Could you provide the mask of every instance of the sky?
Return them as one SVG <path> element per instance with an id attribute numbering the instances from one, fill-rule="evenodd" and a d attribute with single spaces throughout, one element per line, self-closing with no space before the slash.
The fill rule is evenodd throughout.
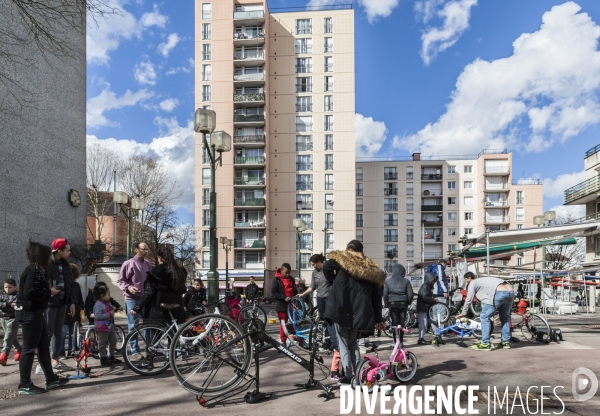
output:
<path id="1" fill-rule="evenodd" d="M 600 2 L 596 0 L 561 1 L 555 0 L 355 0 L 356 124 L 357 157 L 405 157 L 418 150 L 425 155 L 477 155 L 483 148 L 513 151 L 513 180 L 522 178 L 541 179 L 544 185 L 544 208 L 580 217 L 585 215 L 583 207 L 562 206 L 564 190 L 585 180 L 583 162 L 585 151 L 600 143 L 600 53 L 597 46 L 600 33 Z M 159 159 L 182 190 L 178 211 L 182 223 L 193 223 L 194 140 L 192 119 L 194 111 L 194 1 L 111 0 L 120 13 L 106 19 L 88 23 L 87 46 L 87 143 L 98 141 L 123 155 L 146 154 Z M 269 9 L 345 4 L 351 0 L 269 0 Z"/>

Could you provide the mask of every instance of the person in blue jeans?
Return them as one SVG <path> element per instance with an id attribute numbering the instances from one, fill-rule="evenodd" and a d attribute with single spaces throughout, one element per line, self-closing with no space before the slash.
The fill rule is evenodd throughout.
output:
<path id="1" fill-rule="evenodd" d="M 144 285 L 147 278 L 147 274 L 152 268 L 151 264 L 146 258 L 149 252 L 148 244 L 139 241 L 135 246 L 135 256 L 122 264 L 117 283 L 123 293 L 125 301 L 125 310 L 128 322 L 128 331 L 131 332 L 139 321 L 140 314 L 131 315 L 129 311 L 133 310 L 137 303 L 142 297 L 144 293 Z M 130 340 L 131 359 L 136 360 L 141 359 L 137 335 L 133 335 Z M 141 315 L 144 316 L 143 311 Z"/>
<path id="2" fill-rule="evenodd" d="M 511 333 L 509 319 L 515 294 L 512 285 L 501 279 L 490 277 L 483 277 L 472 280 L 468 286 L 467 297 L 463 306 L 463 312 L 455 317 L 458 319 L 464 317 L 469 309 L 474 297 L 475 297 L 481 302 L 482 306 L 481 320 L 482 336 L 480 343 L 472 346 L 473 350 L 484 351 L 491 351 L 491 346 L 490 339 L 491 319 L 495 311 L 498 310 L 500 319 L 502 325 L 501 336 L 501 342 L 496 345 L 497 348 L 510 349 L 510 345 Z"/>

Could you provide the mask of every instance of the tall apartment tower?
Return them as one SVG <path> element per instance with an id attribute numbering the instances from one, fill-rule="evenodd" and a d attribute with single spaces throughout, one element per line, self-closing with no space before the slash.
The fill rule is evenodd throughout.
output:
<path id="1" fill-rule="evenodd" d="M 460 248 L 459 239 L 466 234 L 481 233 L 487 228 L 494 230 L 533 227 L 533 217 L 542 213 L 542 184 L 538 181 L 512 179 L 512 153 L 483 151 L 475 157 L 452 160 L 429 158 L 423 160 L 417 152 L 408 160 L 365 162 L 356 162 L 356 216 L 357 238 L 364 242 L 366 254 L 371 257 L 389 273 L 398 261 L 410 270 L 423 259 L 429 261 L 446 257 L 450 251 Z M 527 264 L 530 254 L 494 261 L 495 266 Z"/>
<path id="2" fill-rule="evenodd" d="M 217 170 L 216 184 L 218 215 L 217 221 L 218 235 L 235 241 L 229 264 L 230 276 L 234 277 L 236 286 L 244 286 L 249 276 L 270 276 L 284 261 L 297 267 L 297 248 L 300 244 L 302 278 L 310 280 L 310 256 L 314 253 L 343 248 L 355 235 L 355 206 L 354 183 L 355 149 L 354 126 L 355 100 L 354 53 L 354 13 L 352 9 L 318 10 L 270 13 L 266 1 L 248 0 L 196 0 L 196 108 L 210 108 L 217 113 L 217 130 L 224 130 L 233 136 L 233 150 L 223 154 L 223 164 Z M 210 167 L 199 133 L 196 137 L 196 240 L 202 251 L 199 267 L 201 275 L 206 275 L 209 261 L 209 205 Z M 218 268 L 224 288 L 225 251 L 220 248 Z M 292 222 L 296 218 L 302 219 L 307 229 L 298 237 Z"/>

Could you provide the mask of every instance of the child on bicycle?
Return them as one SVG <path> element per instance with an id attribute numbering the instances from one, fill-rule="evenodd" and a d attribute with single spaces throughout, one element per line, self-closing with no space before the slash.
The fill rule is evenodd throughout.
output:
<path id="1" fill-rule="evenodd" d="M 87 318 L 88 316 L 88 321 L 90 325 L 94 325 L 94 316 L 93 309 L 96 302 L 93 292 L 93 288 L 90 288 L 87 296 L 85 302 L 85 311 Z M 110 304 L 115 308 L 115 312 L 124 311 L 121 305 L 110 296 Z M 101 285 L 107 288 L 107 284 L 101 281 L 96 283 L 96 285 Z"/>
<path id="2" fill-rule="evenodd" d="M 98 335 L 99 353 L 102 367 L 109 367 L 114 363 L 121 363 L 122 361 L 115 358 L 114 353 L 115 347 L 117 342 L 116 337 L 116 333 L 111 319 L 114 315 L 115 307 L 110 304 L 110 291 L 106 285 L 96 285 L 93 289 L 93 293 L 97 303 L 94 305 L 93 312 L 95 319 L 95 328 Z M 109 355 L 107 358 L 107 346 L 109 350 Z"/>
<path id="3" fill-rule="evenodd" d="M 433 288 L 437 281 L 438 277 L 432 273 L 426 271 L 424 278 L 424 282 L 421 286 L 418 293 L 417 303 L 419 334 L 418 344 L 423 345 L 427 344 L 423 337 L 427 331 L 429 323 L 428 318 L 428 314 L 430 306 L 438 303 L 438 299 L 433 295 Z"/>

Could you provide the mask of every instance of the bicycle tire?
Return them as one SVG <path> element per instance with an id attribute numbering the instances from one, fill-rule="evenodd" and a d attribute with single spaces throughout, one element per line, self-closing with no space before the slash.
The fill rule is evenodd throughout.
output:
<path id="1" fill-rule="evenodd" d="M 546 319 L 541 316 L 537 314 L 532 313 L 525 321 L 525 325 L 521 327 L 522 332 L 525 337 L 528 341 L 533 342 L 549 343 L 551 339 L 551 328 Z"/>
<path id="2" fill-rule="evenodd" d="M 252 344 L 249 337 L 238 323 L 222 315 L 210 314 L 196 317 L 180 326 L 173 338 L 170 350 L 169 359 L 172 370 L 179 384 L 186 390 L 194 394 L 209 397 L 220 395 L 232 390 L 243 381 L 252 361 Z M 219 373 L 222 367 L 226 369 Z"/>
<path id="3" fill-rule="evenodd" d="M 121 352 L 123 347 L 124 344 L 125 346 L 125 341 L 126 335 L 122 327 L 118 325 L 114 325 L 116 336 L 117 342 L 115 348 L 115 352 Z"/>
<path id="4" fill-rule="evenodd" d="M 479 300 L 473 299 L 473 300 L 470 306 L 470 310 L 474 317 L 480 316 L 482 311 L 483 306 Z"/>
<path id="5" fill-rule="evenodd" d="M 427 316 L 430 323 L 438 326 L 438 324 L 445 324 L 449 320 L 450 316 L 450 311 L 449 307 L 444 303 L 440 302 L 430 306 Z"/>
<path id="6" fill-rule="evenodd" d="M 95 327 L 91 326 L 86 331 L 84 338 L 84 340 L 90 338 L 92 338 L 96 341 L 92 344 L 95 346 L 90 352 L 92 357 L 98 359 L 99 359 L 99 346 L 97 334 Z"/>
<path id="7" fill-rule="evenodd" d="M 418 366 L 418 361 L 415 355 L 411 352 L 407 352 L 407 363 L 405 366 L 403 362 L 393 366 L 393 373 L 396 379 L 400 382 L 405 383 L 411 381 L 415 377 Z M 406 374 L 401 372 L 402 368 L 406 370 Z"/>
<path id="8" fill-rule="evenodd" d="M 253 318 L 260 320 L 265 326 L 267 322 L 267 315 L 265 311 L 260 306 L 246 305 L 238 312 L 237 319 L 238 324 L 243 326 L 244 322 L 248 322 Z"/>
<path id="9" fill-rule="evenodd" d="M 287 307 L 288 311 L 288 318 L 290 322 L 294 323 L 299 323 L 303 321 L 307 315 L 305 303 L 298 297 L 293 297 L 289 302 Z"/>
<path id="10" fill-rule="evenodd" d="M 391 318 L 388 311 L 383 318 L 384 327 L 383 332 L 387 337 L 392 338 L 393 338 L 393 334 L 392 323 Z"/>
<path id="11" fill-rule="evenodd" d="M 168 333 L 168 328 L 164 325 L 157 323 L 148 323 L 137 326 L 126 336 L 124 344 L 125 348 L 122 349 L 122 354 L 124 361 L 129 368 L 136 373 L 144 376 L 161 374 L 168 369 L 170 364 L 168 359 L 169 355 L 169 349 L 172 342 L 172 333 Z M 141 359 L 134 359 L 134 355 L 131 351 L 130 346 L 130 341 L 132 337 L 137 335 L 138 339 L 138 347 L 140 351 Z M 145 355 L 141 354 L 144 350 Z"/>
<path id="12" fill-rule="evenodd" d="M 494 333 L 494 329 L 496 325 L 496 324 L 493 318 L 491 318 L 490 321 L 490 336 Z M 479 330 L 475 330 L 472 334 L 475 338 L 480 339 L 482 338 L 482 333 L 481 329 L 477 329 Z M 478 316 L 474 318 L 471 320 L 477 322 L 481 325 L 481 318 L 482 317 Z"/>
<path id="13" fill-rule="evenodd" d="M 409 310 L 406 317 L 405 326 L 403 326 L 407 329 L 410 329 L 416 326 L 418 321 L 418 315 L 416 311 L 413 311 Z"/>
<path id="14" fill-rule="evenodd" d="M 357 368 L 355 377 L 353 379 L 352 387 L 356 387 L 357 385 L 361 387 L 367 386 L 370 394 L 373 390 L 373 386 L 378 384 L 378 382 L 375 378 L 369 385 L 367 378 L 368 372 L 374 369 L 375 365 L 368 359 L 364 358 L 359 364 Z"/>

